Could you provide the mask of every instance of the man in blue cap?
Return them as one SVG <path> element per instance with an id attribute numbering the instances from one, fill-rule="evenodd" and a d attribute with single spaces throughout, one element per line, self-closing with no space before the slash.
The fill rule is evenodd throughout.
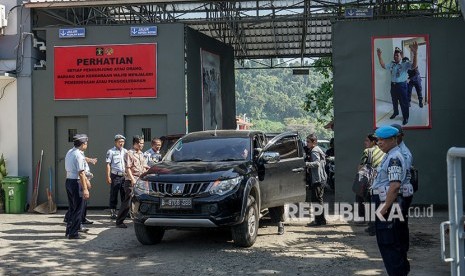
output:
<path id="1" fill-rule="evenodd" d="M 392 214 L 402 206 L 402 194 L 399 194 L 401 185 L 406 176 L 406 165 L 400 149 L 397 144 L 397 136 L 399 132 L 397 128 L 390 126 L 382 126 L 374 132 L 378 139 L 378 146 L 386 154 L 378 168 L 378 173 L 372 185 L 372 200 L 376 205 L 377 211 L 383 218 L 377 216 L 375 224 L 377 241 L 388 275 L 407 275 L 410 270 L 410 266 L 407 256 L 407 247 L 402 243 L 406 241 L 401 237 L 403 228 L 403 224 L 402 212 L 396 214 L 398 218 L 393 218 Z"/>

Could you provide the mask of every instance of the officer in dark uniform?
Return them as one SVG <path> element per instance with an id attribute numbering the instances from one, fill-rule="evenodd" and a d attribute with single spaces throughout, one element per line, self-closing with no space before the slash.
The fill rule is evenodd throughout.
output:
<path id="1" fill-rule="evenodd" d="M 421 109 L 423 106 L 422 88 L 421 81 L 420 72 L 419 74 L 418 68 L 414 68 L 416 69 L 409 69 L 407 72 L 409 80 L 408 83 L 408 94 L 409 106 L 410 106 L 412 91 L 413 87 L 415 87 L 419 103 L 418 104 Z M 409 61 L 409 57 L 404 57 L 402 62 Z"/>
<path id="2" fill-rule="evenodd" d="M 380 252 L 388 275 L 407 275 L 410 270 L 410 266 L 407 256 L 407 248 L 405 244 L 405 229 L 403 219 L 402 202 L 403 198 L 400 192 L 401 184 L 404 180 L 406 176 L 406 167 L 405 160 L 397 143 L 398 128 L 390 126 L 383 126 L 374 131 L 378 139 L 378 146 L 386 154 L 381 163 L 377 169 L 377 175 L 372 186 L 372 202 L 376 203 L 377 212 L 383 216 L 382 218 L 377 216 L 375 224 L 377 241 Z"/>
<path id="3" fill-rule="evenodd" d="M 68 197 L 69 213 L 69 217 L 66 228 L 66 236 L 70 239 L 77 239 L 84 238 L 78 232 L 81 226 L 82 220 L 82 214 L 84 206 L 84 201 L 90 197 L 89 190 L 90 183 L 86 176 L 86 161 L 83 152 L 87 149 L 88 137 L 84 134 L 77 134 L 74 138 L 74 147 L 68 151 L 65 158 L 66 182 L 66 188 Z"/>

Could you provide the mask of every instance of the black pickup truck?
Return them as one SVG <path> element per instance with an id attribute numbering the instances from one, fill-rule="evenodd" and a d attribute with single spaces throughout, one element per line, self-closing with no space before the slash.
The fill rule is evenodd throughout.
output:
<path id="1" fill-rule="evenodd" d="M 195 132 L 188 134 L 177 141 L 165 156 L 162 162 L 158 163 L 139 179 L 134 187 L 134 195 L 131 206 L 131 212 L 133 217 L 136 237 L 143 244 L 155 244 L 162 240 L 165 230 L 178 228 L 231 227 L 233 242 L 239 246 L 248 247 L 254 245 L 257 235 L 260 210 L 269 209 L 271 217 L 282 215 L 285 203 L 302 202 L 305 198 L 305 164 L 303 158 L 304 153 L 302 144 L 297 133 L 288 132 L 277 135 L 269 141 L 263 132 L 257 131 L 220 130 Z"/>

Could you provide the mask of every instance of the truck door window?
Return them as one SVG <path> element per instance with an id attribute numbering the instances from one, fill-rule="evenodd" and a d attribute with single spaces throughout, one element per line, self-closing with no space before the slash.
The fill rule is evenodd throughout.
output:
<path id="1" fill-rule="evenodd" d="M 280 159 L 285 159 L 294 158 L 298 157 L 299 153 L 298 152 L 297 141 L 296 137 L 286 137 L 278 141 L 267 150 L 277 152 L 280 154 Z"/>

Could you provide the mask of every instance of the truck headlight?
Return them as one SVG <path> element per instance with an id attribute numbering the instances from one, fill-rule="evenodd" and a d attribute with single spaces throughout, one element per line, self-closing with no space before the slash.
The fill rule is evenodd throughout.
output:
<path id="1" fill-rule="evenodd" d="M 145 194 L 149 194 L 151 190 L 150 182 L 145 180 L 139 179 L 138 179 L 135 184 L 133 188 L 134 190 L 134 194 L 137 195 Z"/>
<path id="2" fill-rule="evenodd" d="M 240 184 L 243 179 L 243 176 L 240 176 L 235 178 L 224 180 L 219 180 L 215 181 L 209 192 L 212 194 L 223 195 L 232 190 L 237 186 Z"/>

